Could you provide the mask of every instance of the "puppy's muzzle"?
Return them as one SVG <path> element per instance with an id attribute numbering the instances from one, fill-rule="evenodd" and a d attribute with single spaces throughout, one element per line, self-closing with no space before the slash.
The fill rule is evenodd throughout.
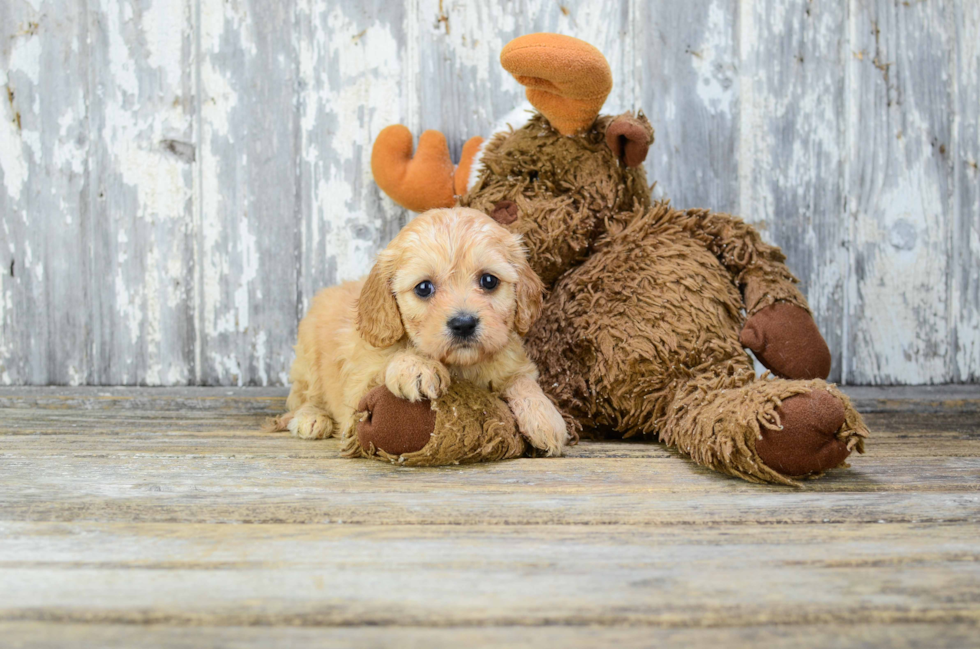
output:
<path id="1" fill-rule="evenodd" d="M 480 322 L 479 318 L 471 314 L 464 313 L 456 315 L 447 321 L 447 326 L 453 337 L 459 340 L 466 340 L 471 339 L 474 335 Z"/>

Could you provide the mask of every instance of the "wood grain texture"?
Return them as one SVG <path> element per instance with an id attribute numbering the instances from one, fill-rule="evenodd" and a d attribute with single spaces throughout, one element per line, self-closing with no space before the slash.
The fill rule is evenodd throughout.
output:
<path id="1" fill-rule="evenodd" d="M 89 205 L 87 241 L 90 264 L 84 300 L 70 299 L 62 304 L 63 312 L 89 314 L 91 334 L 86 382 L 106 384 L 176 384 L 192 382 L 195 370 L 193 300 L 194 267 L 193 210 L 194 115 L 192 2 L 147 5 L 137 2 L 101 0 L 88 6 L 88 133 L 90 140 L 88 190 Z M 73 268 L 63 269 L 71 277 Z"/>
<path id="2" fill-rule="evenodd" d="M 0 525 L 0 567 L 6 584 L 0 597 L 0 620 L 222 626 L 449 626 L 638 625 L 680 628 L 780 624 L 980 621 L 980 610 L 974 600 L 980 579 L 980 546 L 970 530 L 955 526 L 795 526 L 790 530 L 761 526 L 711 526 L 693 538 L 690 529 L 576 526 L 494 527 L 469 526 L 249 525 L 4 523 Z"/>
<path id="3" fill-rule="evenodd" d="M 302 317 L 318 289 L 362 276 L 372 263 L 375 252 L 386 244 L 408 220 L 408 212 L 384 197 L 372 180 L 369 161 L 376 133 L 389 124 L 409 122 L 417 111 L 416 70 L 409 70 L 409 11 L 403 4 L 380 1 L 359 3 L 307 1 L 299 3 L 295 20 L 299 45 L 296 53 L 299 70 L 298 100 L 300 117 L 299 172 L 300 193 L 299 258 L 300 273 L 295 306 L 297 317 Z M 282 384 L 270 379 L 269 384 Z"/>
<path id="4" fill-rule="evenodd" d="M 742 3 L 739 27 L 741 36 L 739 154 L 740 213 L 761 231 L 766 239 L 782 247 L 815 315 L 815 319 L 831 349 L 840 350 L 843 343 L 844 291 L 847 274 L 847 222 L 844 211 L 843 174 L 843 140 L 844 79 L 841 73 L 846 62 L 846 8 L 839 3 L 816 3 L 803 1 Z M 835 354 L 830 380 L 841 380 L 840 354 Z"/>
<path id="5" fill-rule="evenodd" d="M 843 359 L 843 377 L 850 383 L 926 383 L 947 381 L 950 358 L 947 277 L 949 247 L 951 171 L 950 154 L 952 111 L 951 61 L 955 50 L 955 34 L 949 19 L 950 3 L 852 2 L 850 9 L 850 59 L 847 64 L 848 84 L 846 185 L 851 222 L 849 275 L 844 326 L 848 336 Z"/>
<path id="6" fill-rule="evenodd" d="M 897 649 L 962 649 L 975 639 L 977 628 L 969 623 L 945 624 L 941 626 L 926 624 L 836 624 L 785 626 L 766 624 L 746 627 L 697 629 L 660 628 L 645 626 L 611 628 L 588 626 L 418 628 L 397 626 L 328 628 L 188 627 L 62 623 L 56 625 L 34 622 L 0 622 L 0 632 L 12 649 L 34 649 L 44 647 L 131 647 L 138 644 L 169 649 L 208 646 L 263 649 L 278 643 L 294 647 L 368 647 L 375 649 L 396 646 L 406 649 L 424 649 L 470 647 L 481 648 L 529 649 L 543 647 L 591 648 L 598 647 L 714 647 L 796 649 L 802 646 L 864 649 L 868 647 L 891 647 Z"/>
<path id="7" fill-rule="evenodd" d="M 958 394 L 942 412 L 911 413 L 878 394 L 878 412 L 867 415 L 875 436 L 873 456 L 855 457 L 852 470 L 835 472 L 800 491 L 749 484 L 701 469 L 654 442 L 583 442 L 561 460 L 520 460 L 483 466 L 436 469 L 400 469 L 376 462 L 352 462 L 337 456 L 337 441 L 311 442 L 258 432 L 261 421 L 282 406 L 281 398 L 248 393 L 222 397 L 219 391 L 184 390 L 172 395 L 118 389 L 113 396 L 69 395 L 66 401 L 7 392 L 0 429 L 4 451 L 0 485 L 0 508 L 6 521 L 88 521 L 306 523 L 334 521 L 363 524 L 608 524 L 663 525 L 732 524 L 749 519 L 761 523 L 903 523 L 980 522 L 980 441 L 977 424 L 976 394 Z"/>
<path id="8" fill-rule="evenodd" d="M 130 410 L 181 411 L 238 412 L 279 414 L 284 410 L 289 388 L 278 387 L 222 388 L 180 387 L 176 388 L 104 387 L 21 387 L 0 387 L 0 408 L 60 410 Z M 940 413 L 952 415 L 980 412 L 980 384 L 933 386 L 845 386 L 841 388 L 861 413 Z"/>
<path id="9" fill-rule="evenodd" d="M 189 5 L 141 7 L 138 3 L 101 2 L 82 8 L 76 3 L 42 2 L 33 11 L 24 3 L 3 4 L 5 101 L 0 148 L 5 190 L 0 202 L 7 260 L 1 288 L 3 335 L 0 343 L 3 382 L 61 383 L 186 383 L 193 368 L 194 327 L 189 289 L 192 283 L 191 207 L 193 147 L 193 105 L 189 69 L 192 26 L 188 21 Z"/>
<path id="10" fill-rule="evenodd" d="M 200 69 L 199 73 L 201 146 L 198 183 L 199 315 L 199 352 L 201 366 L 195 383 L 236 385 L 286 381 L 298 321 L 296 303 L 299 252 L 296 247 L 298 220 L 298 192 L 299 118 L 295 109 L 297 66 L 294 51 L 294 2 L 225 2 L 221 0 L 199 0 Z"/>
<path id="11" fill-rule="evenodd" d="M 0 384 L 284 385 L 297 323 L 318 288 L 364 274 L 376 253 L 411 216 L 382 195 L 369 175 L 369 148 L 380 129 L 391 123 L 443 130 L 456 157 L 467 137 L 486 134 L 523 98 L 523 90 L 498 66 L 499 49 L 513 36 L 543 29 L 581 37 L 600 47 L 611 64 L 615 85 L 605 110 L 644 109 L 658 133 L 646 164 L 657 193 L 680 207 L 707 207 L 741 214 L 786 251 L 835 356 L 832 380 L 855 384 L 975 382 L 980 378 L 980 129 L 980 10 L 973 1 L 836 0 L 831 2 L 524 0 L 371 0 L 354 4 L 339 1 L 97 0 L 80 5 L 62 0 L 0 1 Z"/>
<path id="12" fill-rule="evenodd" d="M 91 247 L 94 226 L 90 214 L 89 176 L 97 173 L 92 158 L 93 138 L 88 128 L 87 108 L 92 95 L 88 81 L 89 24 L 85 10 L 68 0 L 35 8 L 27 3 L 0 2 L 0 182 L 0 260 L 0 381 L 4 383 L 86 383 L 92 380 L 92 353 L 95 348 L 94 313 L 92 309 L 64 310 L 64 304 L 80 304 L 91 291 Z M 61 20 L 46 19 L 46 11 L 59 15 Z M 36 226 L 41 222 L 51 224 L 43 229 Z"/>
<path id="13" fill-rule="evenodd" d="M 952 15 L 956 37 L 955 69 L 952 78 L 954 90 L 954 111 L 952 156 L 953 178 L 951 249 L 948 268 L 950 329 L 952 340 L 951 358 L 952 366 L 950 381 L 977 382 L 980 378 L 980 3 L 966 2 L 956 7 Z"/>
<path id="14" fill-rule="evenodd" d="M 472 136 L 488 137 L 497 122 L 524 100 L 523 88 L 499 65 L 499 54 L 504 45 L 513 38 L 526 32 L 527 17 L 521 0 L 464 2 L 424 0 L 418 3 L 419 57 L 419 130 L 437 129 L 446 135 L 454 162 L 459 160 L 463 143 Z"/>
<path id="15" fill-rule="evenodd" d="M 980 426 L 980 392 L 971 386 L 917 391 L 863 388 L 854 397 L 876 407 L 867 415 L 875 441 L 853 467 L 797 489 L 752 485 L 703 470 L 650 442 L 581 442 L 566 458 L 517 460 L 486 465 L 415 470 L 337 456 L 337 441 L 309 442 L 256 430 L 268 411 L 282 405 L 281 389 L 0 389 L 0 631 L 4 646 L 315 646 L 662 646 L 969 646 L 980 623 Z M 948 403 L 940 412 L 919 412 L 914 404 Z"/>
<path id="16" fill-rule="evenodd" d="M 632 22 L 636 40 L 636 56 L 632 70 L 635 93 L 634 107 L 645 112 L 655 130 L 655 140 L 645 164 L 649 180 L 657 183 L 655 194 L 669 199 L 680 209 L 709 206 L 718 211 L 732 213 L 739 212 L 739 184 L 738 125 L 740 110 L 738 0 L 698 0 L 674 3 L 638 2 Z"/>

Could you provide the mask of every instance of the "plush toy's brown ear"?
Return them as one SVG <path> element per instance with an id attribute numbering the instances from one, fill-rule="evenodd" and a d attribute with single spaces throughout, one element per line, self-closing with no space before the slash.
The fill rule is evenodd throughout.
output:
<path id="1" fill-rule="evenodd" d="M 653 139 L 653 130 L 647 119 L 642 113 L 636 117 L 627 112 L 613 119 L 607 127 L 605 137 L 607 144 L 618 159 L 626 166 L 632 168 L 637 167 L 644 162 Z"/>
<path id="2" fill-rule="evenodd" d="M 612 87 L 612 73 L 607 61 L 598 49 L 582 40 L 558 34 L 538 33 L 522 36 L 512 40 L 503 48 L 500 58 L 502 66 L 527 88 L 526 95 L 531 104 L 547 118 L 552 127 L 563 135 L 573 135 L 589 128 L 594 122 Z"/>
<path id="3" fill-rule="evenodd" d="M 390 260 L 381 257 L 371 271 L 361 290 L 357 305 L 357 322 L 358 330 L 363 338 L 375 347 L 389 347 L 402 338 L 405 333 L 397 303 L 391 287 L 393 265 Z"/>
<path id="4" fill-rule="evenodd" d="M 540 314 L 543 302 L 544 285 L 538 276 L 528 263 L 520 237 L 515 235 L 512 250 L 512 262 L 517 270 L 518 278 L 515 290 L 516 295 L 515 326 L 516 331 L 522 336 L 527 333 Z"/>

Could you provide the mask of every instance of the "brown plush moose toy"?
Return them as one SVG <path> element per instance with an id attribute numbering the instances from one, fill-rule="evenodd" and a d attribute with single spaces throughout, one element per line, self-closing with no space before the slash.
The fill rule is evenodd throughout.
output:
<path id="1" fill-rule="evenodd" d="M 377 185 L 399 204 L 416 211 L 459 204 L 486 212 L 524 238 L 531 264 L 549 290 L 542 314 L 527 336 L 526 348 L 541 370 L 541 386 L 579 427 L 602 434 L 655 436 L 703 465 L 746 480 L 788 484 L 842 465 L 853 450 L 862 452 L 867 430 L 848 398 L 824 380 L 830 372 L 831 356 L 780 250 L 763 242 L 755 230 L 738 218 L 701 209 L 675 210 L 666 202 L 653 202 L 642 164 L 654 133 L 643 113 L 604 117 L 598 113 L 612 87 L 610 68 L 600 51 L 579 39 L 553 34 L 530 34 L 511 41 L 501 53 L 501 64 L 523 85 L 536 112 L 527 111 L 524 124 L 512 123 L 485 142 L 476 137 L 465 144 L 461 164 L 453 166 L 444 136 L 434 130 L 423 133 L 413 158 L 411 133 L 403 126 L 390 126 L 377 136 L 371 164 Z M 461 384 L 436 402 L 408 403 L 394 397 L 381 385 L 361 401 L 365 417 L 346 452 L 422 466 L 499 459 L 521 455 L 526 450 L 506 410 L 494 394 Z M 775 376 L 756 377 L 746 346 Z"/>

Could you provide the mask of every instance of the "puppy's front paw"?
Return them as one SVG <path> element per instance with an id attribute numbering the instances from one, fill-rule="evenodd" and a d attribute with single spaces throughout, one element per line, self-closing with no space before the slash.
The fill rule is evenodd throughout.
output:
<path id="1" fill-rule="evenodd" d="M 566 424 L 561 415 L 552 403 L 543 396 L 536 398 L 517 399 L 510 402 L 511 409 L 514 414 L 520 431 L 535 448 L 545 451 L 546 456 L 553 457 L 562 455 L 569 438 Z"/>
<path id="2" fill-rule="evenodd" d="M 327 412 L 310 405 L 305 405 L 293 414 L 287 425 L 288 430 L 295 436 L 304 439 L 322 439 L 330 437 L 333 433 L 335 428 L 333 420 Z"/>
<path id="3" fill-rule="evenodd" d="M 386 370 L 385 383 L 390 392 L 396 396 L 412 402 L 420 401 L 425 399 L 434 400 L 443 395 L 450 385 L 450 375 L 448 369 L 440 363 L 419 357 L 412 354 L 399 354 L 392 359 Z"/>

